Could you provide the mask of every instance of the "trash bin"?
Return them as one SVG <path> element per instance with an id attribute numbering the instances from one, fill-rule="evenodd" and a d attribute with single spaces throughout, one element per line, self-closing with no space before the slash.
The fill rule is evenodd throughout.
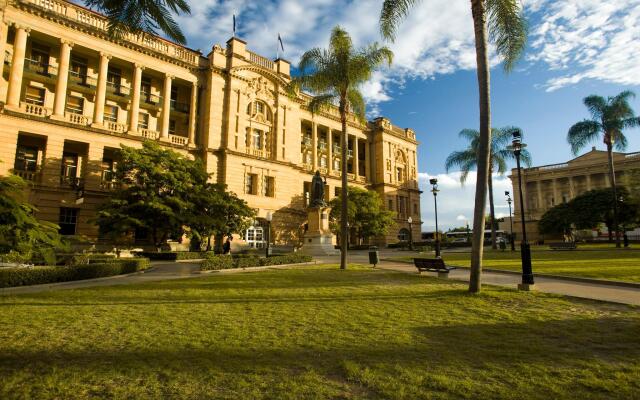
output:
<path id="1" fill-rule="evenodd" d="M 379 256 L 378 247 L 374 246 L 370 246 L 369 251 L 369 262 L 374 265 L 374 269 L 379 262 Z"/>

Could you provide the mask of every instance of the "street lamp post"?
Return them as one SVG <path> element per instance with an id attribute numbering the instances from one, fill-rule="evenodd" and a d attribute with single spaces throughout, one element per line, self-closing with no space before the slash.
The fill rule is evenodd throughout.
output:
<path id="1" fill-rule="evenodd" d="M 431 193 L 432 192 L 434 197 L 435 217 L 435 225 L 436 229 L 435 236 L 436 234 L 435 243 L 435 257 L 441 257 L 440 248 L 440 243 L 438 226 L 438 222 L 437 199 L 437 193 L 439 192 L 437 183 L 438 183 L 437 179 L 433 178 L 429 180 L 432 187 Z"/>
<path id="2" fill-rule="evenodd" d="M 267 226 L 267 230 L 266 239 L 267 239 L 265 257 L 269 257 L 270 253 L 270 242 L 271 226 L 272 216 L 273 218 L 271 211 L 268 211 L 266 215 Z"/>
<path id="3" fill-rule="evenodd" d="M 511 251 L 515 251 L 515 245 L 513 229 L 513 223 L 512 210 L 511 206 L 513 201 L 510 196 L 510 192 L 509 191 L 505 191 L 505 196 L 507 197 L 507 201 L 509 208 L 510 229 L 510 239 Z"/>
<path id="4" fill-rule="evenodd" d="M 518 289 L 523 290 L 530 290 L 534 284 L 534 278 L 532 270 L 530 246 L 527 240 L 526 231 L 525 212 L 522 188 L 522 172 L 520 162 L 520 157 L 522 149 L 526 147 L 526 144 L 522 143 L 522 134 L 519 129 L 515 129 L 512 134 L 513 136 L 512 145 L 508 147 L 515 154 L 518 173 L 518 178 L 519 198 L 521 214 L 522 232 L 521 250 L 522 270 L 522 283 L 518 285 Z"/>
<path id="5" fill-rule="evenodd" d="M 413 247 L 412 232 L 412 223 L 413 221 L 411 216 L 409 216 L 407 220 L 407 221 L 409 225 L 409 250 L 412 251 L 413 251 Z"/>

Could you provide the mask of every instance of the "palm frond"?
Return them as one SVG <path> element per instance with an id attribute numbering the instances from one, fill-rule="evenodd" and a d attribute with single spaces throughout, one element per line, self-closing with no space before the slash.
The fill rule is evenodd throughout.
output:
<path id="1" fill-rule="evenodd" d="M 335 105 L 336 95 L 332 94 L 322 94 L 314 97 L 311 101 L 308 106 L 311 112 L 314 114 L 321 110 Z"/>
<path id="2" fill-rule="evenodd" d="M 593 119 L 598 121 L 602 119 L 604 114 L 607 107 L 607 103 L 606 99 L 601 96 L 595 95 L 591 95 L 584 98 L 583 101 L 584 104 L 588 109 Z"/>
<path id="3" fill-rule="evenodd" d="M 524 51 L 526 45 L 528 30 L 528 25 L 523 13 L 521 2 L 517 0 L 486 0 L 486 4 L 488 17 L 488 27 L 490 39 L 495 45 L 497 53 L 504 58 L 504 67 L 505 71 L 510 72 L 521 57 Z"/>
<path id="4" fill-rule="evenodd" d="M 470 148 L 468 148 L 462 151 L 455 151 L 450 154 L 447 158 L 445 162 L 445 168 L 448 173 L 454 168 L 458 168 L 461 172 L 460 181 L 464 185 L 470 171 L 476 166 L 477 158 L 476 151 Z"/>
<path id="5" fill-rule="evenodd" d="M 459 132 L 458 136 L 461 138 L 466 139 L 470 142 L 472 142 L 478 139 L 480 135 L 479 131 L 478 130 L 470 129 L 464 129 Z"/>
<path id="6" fill-rule="evenodd" d="M 421 0 L 385 0 L 383 4 L 379 21 L 381 35 L 388 40 L 394 41 L 400 23 L 408 14 L 412 7 Z"/>
<path id="7" fill-rule="evenodd" d="M 347 98 L 349 104 L 349 108 L 356 116 L 361 123 L 366 123 L 366 107 L 364 99 L 361 93 L 357 90 L 352 88 L 352 89 L 348 91 Z"/>
<path id="8" fill-rule="evenodd" d="M 597 139 L 599 134 L 602 130 L 602 126 L 597 121 L 589 120 L 585 120 L 575 124 L 570 128 L 567 136 L 567 140 L 571 147 L 573 154 L 577 155 L 580 150 L 589 143 Z"/>

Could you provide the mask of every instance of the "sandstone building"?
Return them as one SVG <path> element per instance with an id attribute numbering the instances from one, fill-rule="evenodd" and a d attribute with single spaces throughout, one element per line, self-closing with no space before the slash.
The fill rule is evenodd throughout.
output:
<path id="1" fill-rule="evenodd" d="M 288 98 L 285 88 L 290 80 L 290 63 L 282 59 L 272 60 L 251 52 L 242 40 L 232 37 L 223 48 L 217 45 L 206 55 L 152 35 L 129 35 L 115 40 L 107 35 L 105 17 L 72 3 L 59 0 L 1 0 L 2 18 L 0 25 L 0 54 L 4 68 L 0 85 L 0 174 L 17 174 L 32 183 L 28 198 L 39 210 L 39 217 L 60 224 L 62 233 L 98 239 L 97 227 L 90 222 L 97 207 L 113 189 L 120 145 L 139 146 L 145 140 L 153 140 L 182 154 L 201 158 L 215 181 L 225 184 L 259 212 L 256 226 L 243 234 L 243 240 L 253 248 L 264 245 L 264 218 L 269 211 L 273 213 L 272 233 L 275 243 L 297 245 L 307 216 L 304 211 L 313 171 L 319 170 L 326 178 L 328 200 L 340 191 L 340 152 L 347 151 L 350 184 L 379 192 L 386 206 L 397 213 L 396 224 L 386 237 L 375 239 L 382 244 L 409 237 L 407 217 L 413 217 L 413 238 L 420 237 L 420 193 L 417 183 L 417 144 L 414 131 L 395 127 L 383 117 L 364 124 L 351 117 L 348 126 L 348 149 L 340 149 L 341 129 L 337 109 L 313 115 L 307 109 L 309 97 Z"/>
<path id="2" fill-rule="evenodd" d="M 558 204 L 565 203 L 579 195 L 591 190 L 609 188 L 610 182 L 607 152 L 594 149 L 566 163 L 548 165 L 523 169 L 522 182 L 525 211 L 525 217 L 528 239 L 534 241 L 541 239 L 538 229 L 538 222 L 547 210 Z M 614 153 L 614 165 L 616 172 L 616 181 L 619 186 L 627 186 L 632 172 L 640 172 L 640 153 Z M 510 178 L 512 182 L 514 201 L 514 223 L 513 228 L 517 238 L 521 237 L 522 228 L 521 223 L 521 213 L 518 186 L 518 175 L 517 170 L 513 169 Z M 503 224 L 503 229 L 507 229 L 507 224 Z"/>

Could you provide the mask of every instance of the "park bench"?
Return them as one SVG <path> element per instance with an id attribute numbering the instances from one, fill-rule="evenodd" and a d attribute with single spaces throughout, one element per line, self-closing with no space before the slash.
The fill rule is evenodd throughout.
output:
<path id="1" fill-rule="evenodd" d="M 551 250 L 574 250 L 578 247 L 577 246 L 575 242 L 559 242 L 555 243 L 550 243 L 549 246 Z"/>
<path id="2" fill-rule="evenodd" d="M 442 258 L 414 258 L 414 264 L 417 269 L 419 274 L 424 271 L 433 272 L 438 272 L 438 277 L 443 278 L 447 278 L 450 271 L 457 268 L 455 267 L 447 266 Z"/>

